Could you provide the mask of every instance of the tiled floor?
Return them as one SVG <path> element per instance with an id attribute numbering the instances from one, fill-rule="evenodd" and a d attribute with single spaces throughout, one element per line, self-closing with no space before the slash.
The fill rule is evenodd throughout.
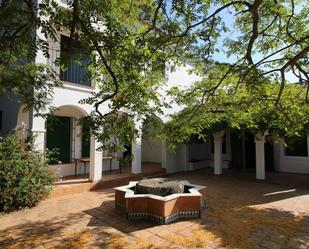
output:
<path id="1" fill-rule="evenodd" d="M 202 219 L 183 220 L 167 225 L 157 225 L 147 222 L 128 222 L 123 211 L 114 208 L 114 194 L 112 189 L 81 193 L 61 198 L 43 201 L 35 208 L 0 216 L 0 248 L 158 248 L 241 248 L 245 249 L 256 248 L 267 248 L 271 249 L 282 248 L 309 248 L 309 189 L 267 183 L 233 175 L 214 176 L 207 171 L 196 171 L 198 172 L 178 174 L 172 177 L 180 179 L 187 179 L 193 183 L 208 185 L 208 207 L 202 210 Z"/>

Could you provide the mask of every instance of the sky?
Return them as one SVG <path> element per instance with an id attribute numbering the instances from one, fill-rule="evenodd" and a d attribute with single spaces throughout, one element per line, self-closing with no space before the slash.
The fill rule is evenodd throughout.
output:
<path id="1" fill-rule="evenodd" d="M 227 36 L 232 39 L 235 38 L 240 34 L 238 32 L 233 29 L 234 19 L 233 14 L 229 13 L 230 10 L 225 10 L 227 11 L 223 11 L 221 15 L 220 15 L 225 23 L 229 28 L 232 31 L 227 34 Z M 225 47 L 221 46 L 221 52 L 217 53 L 214 55 L 214 59 L 220 62 L 222 62 L 233 63 L 237 61 L 237 57 L 232 55 L 233 56 L 227 57 L 227 56 L 224 52 L 224 48 Z M 297 82 L 300 80 L 291 72 L 287 72 L 285 76 L 287 81 L 290 82 Z M 259 53 L 255 53 L 253 56 L 253 61 L 256 62 L 260 61 L 264 57 Z M 270 57 L 273 59 L 276 57 Z M 221 39 L 222 43 L 223 39 Z"/>
<path id="2" fill-rule="evenodd" d="M 237 61 L 237 57 L 232 55 L 233 56 L 227 57 L 227 56 L 225 52 L 224 53 L 225 48 L 222 43 L 225 37 L 228 37 L 232 39 L 235 38 L 235 40 L 239 34 L 240 36 L 240 33 L 236 31 L 233 27 L 235 17 L 231 7 L 231 9 L 227 9 L 223 11 L 222 11 L 220 15 L 228 28 L 229 28 L 230 32 L 229 32 L 222 37 L 218 42 L 217 46 L 221 51 L 214 54 L 213 58 L 217 61 L 219 62 L 232 63 Z M 287 73 L 286 74 L 286 80 L 290 82 L 298 82 L 298 78 L 295 77 L 292 73 L 293 72 L 289 72 Z M 256 62 L 262 59 L 263 58 L 262 54 L 256 53 L 253 56 L 253 60 Z M 212 6 L 209 13 L 213 13 L 216 9 L 216 6 Z M 301 7 L 296 9 L 296 11 L 299 11 Z M 272 57 L 273 60 L 276 57 Z"/>

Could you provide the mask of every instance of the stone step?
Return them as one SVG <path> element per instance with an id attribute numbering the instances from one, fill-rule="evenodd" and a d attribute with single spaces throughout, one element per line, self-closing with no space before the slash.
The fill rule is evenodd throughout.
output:
<path id="1" fill-rule="evenodd" d="M 73 181 L 75 182 L 63 182 L 62 184 L 58 184 L 54 186 L 52 191 L 48 198 L 57 198 L 65 196 L 83 192 L 96 190 L 116 187 L 118 186 L 125 185 L 129 183 L 129 181 L 136 181 L 145 178 L 159 177 L 163 177 L 167 175 L 166 174 L 164 170 L 163 170 L 156 172 L 146 173 L 135 175 L 130 175 L 122 177 L 119 177 L 112 179 L 105 180 L 104 178 L 96 182 L 86 181 L 84 180 L 79 182 Z"/>

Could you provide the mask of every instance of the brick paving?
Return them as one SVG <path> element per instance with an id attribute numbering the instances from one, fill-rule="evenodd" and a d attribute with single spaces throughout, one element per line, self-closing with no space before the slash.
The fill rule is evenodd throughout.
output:
<path id="1" fill-rule="evenodd" d="M 123 211 L 115 209 L 113 189 L 106 189 L 98 191 L 86 192 L 43 201 L 37 207 L 0 216 L 0 248 L 119 248 L 206 248 L 210 249 L 229 248 L 241 248 L 245 249 L 256 248 L 271 248 L 304 249 L 309 247 L 309 190 L 304 188 L 294 188 L 290 186 L 283 186 L 226 175 L 220 176 L 214 176 L 204 171 L 192 172 L 194 173 L 178 174 L 174 178 L 186 179 L 193 183 L 202 184 L 208 186 L 208 199 L 207 208 L 203 209 L 201 219 L 183 220 L 167 225 L 155 225 L 146 221 L 127 221 Z"/>

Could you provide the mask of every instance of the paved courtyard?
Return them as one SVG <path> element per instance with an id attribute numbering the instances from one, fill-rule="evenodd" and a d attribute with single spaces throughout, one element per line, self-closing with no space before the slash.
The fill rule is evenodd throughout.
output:
<path id="1" fill-rule="evenodd" d="M 180 179 L 187 179 L 193 183 L 208 185 L 208 200 L 207 207 L 202 212 L 202 218 L 176 222 L 168 225 L 155 225 L 151 223 L 138 221 L 129 223 L 126 219 L 125 212 L 114 209 L 114 194 L 112 189 L 77 194 L 57 199 L 50 199 L 42 202 L 35 208 L 0 216 L 0 248 L 140 248 L 241 248 L 245 249 L 256 248 L 289 248 L 302 249 L 309 248 L 309 189 L 271 184 L 228 175 L 214 176 L 204 171 L 174 175 Z"/>

